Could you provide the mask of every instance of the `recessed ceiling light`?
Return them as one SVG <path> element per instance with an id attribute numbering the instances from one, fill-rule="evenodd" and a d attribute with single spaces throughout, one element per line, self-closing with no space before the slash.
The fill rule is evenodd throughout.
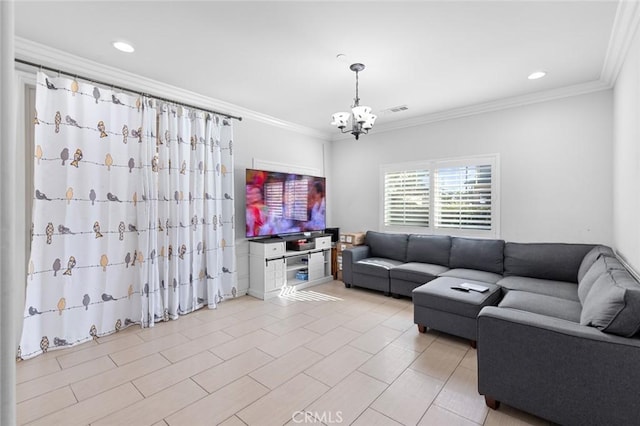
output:
<path id="1" fill-rule="evenodd" d="M 134 47 L 130 44 L 126 42 L 122 41 L 116 41 L 112 43 L 114 47 L 119 50 L 126 53 L 131 53 L 135 51 Z"/>
<path id="2" fill-rule="evenodd" d="M 528 79 L 533 80 L 539 79 L 547 75 L 546 71 L 537 71 L 532 73 L 528 76 Z"/>

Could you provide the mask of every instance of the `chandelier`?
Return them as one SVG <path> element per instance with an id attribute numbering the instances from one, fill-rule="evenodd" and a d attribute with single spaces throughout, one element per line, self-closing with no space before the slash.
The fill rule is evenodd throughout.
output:
<path id="1" fill-rule="evenodd" d="M 358 93 L 358 73 L 364 69 L 366 65 L 359 63 L 355 63 L 350 66 L 350 69 L 356 73 L 356 88 L 354 102 L 351 113 L 347 112 L 338 112 L 332 115 L 333 120 L 331 124 L 340 129 L 342 133 L 350 133 L 354 135 L 356 140 L 358 140 L 361 134 L 367 134 L 369 130 L 371 130 L 377 117 L 377 116 L 371 113 L 371 108 L 367 106 L 359 106 L 360 99 Z M 350 117 L 352 122 L 351 129 L 346 128 L 348 127 Z"/>

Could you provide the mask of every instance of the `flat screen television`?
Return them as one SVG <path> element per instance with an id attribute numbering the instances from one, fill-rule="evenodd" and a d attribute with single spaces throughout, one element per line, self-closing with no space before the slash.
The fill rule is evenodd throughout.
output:
<path id="1" fill-rule="evenodd" d="M 288 173 L 275 172 L 255 169 L 246 169 L 246 237 L 248 238 L 299 233 L 324 230 L 326 226 L 326 196 L 325 192 L 326 182 L 325 177 L 320 177 Z"/>

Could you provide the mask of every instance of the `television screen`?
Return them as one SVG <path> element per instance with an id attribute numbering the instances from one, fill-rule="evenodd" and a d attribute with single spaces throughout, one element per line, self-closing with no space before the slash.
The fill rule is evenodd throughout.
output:
<path id="1" fill-rule="evenodd" d="M 246 234 L 248 238 L 255 237 L 325 230 L 326 225 L 326 213 L 325 178 L 288 173 L 283 173 L 251 169 L 246 169 Z"/>

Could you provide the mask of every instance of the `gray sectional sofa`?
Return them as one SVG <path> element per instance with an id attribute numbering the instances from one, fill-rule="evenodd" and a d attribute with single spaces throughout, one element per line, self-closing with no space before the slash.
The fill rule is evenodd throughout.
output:
<path id="1" fill-rule="evenodd" d="M 368 231 L 365 237 L 365 244 L 343 251 L 343 281 L 347 287 L 355 286 L 382 291 L 387 295 L 400 295 L 411 297 L 413 289 L 440 276 L 446 276 L 486 282 L 496 283 L 503 278 L 505 241 L 499 240 L 461 238 L 439 235 L 397 234 Z"/>
<path id="2" fill-rule="evenodd" d="M 415 321 L 421 331 L 428 327 L 476 340 L 478 351 L 478 389 L 492 409 L 502 402 L 559 424 L 640 424 L 640 370 L 637 366 L 640 356 L 640 285 L 620 262 L 609 247 L 598 245 L 545 243 L 514 243 L 498 240 L 383 233 L 368 231 L 364 245 L 345 250 L 343 254 L 343 280 L 345 285 L 375 289 L 387 294 L 413 296 Z M 491 288 L 489 292 L 466 294 L 449 288 L 460 282 L 479 283 Z"/>

